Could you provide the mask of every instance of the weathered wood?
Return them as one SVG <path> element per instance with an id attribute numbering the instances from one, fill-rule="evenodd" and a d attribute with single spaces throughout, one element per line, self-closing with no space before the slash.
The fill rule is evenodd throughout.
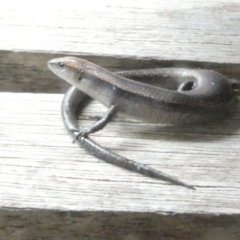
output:
<path id="1" fill-rule="evenodd" d="M 0 13 L 0 26 L 1 32 L 0 49 L 5 50 L 30 51 L 72 53 L 84 55 L 113 56 L 153 59 L 203 61 L 214 62 L 239 63 L 240 41 L 240 0 L 203 0 L 199 1 L 191 0 L 178 1 L 138 0 L 128 0 L 116 1 L 106 0 L 102 1 L 88 0 L 83 3 L 72 0 L 68 0 L 67 4 L 59 4 L 49 1 L 38 1 L 31 4 L 27 1 L 5 1 L 1 4 Z"/>
<path id="2" fill-rule="evenodd" d="M 145 177 L 119 168 L 106 163 L 93 157 L 72 143 L 63 126 L 60 116 L 60 105 L 63 94 L 34 94 L 0 93 L 0 222 L 2 239 L 39 239 L 52 239 L 53 233 L 57 240 L 66 235 L 71 239 L 82 238 L 86 235 L 90 239 L 126 239 L 155 239 L 212 239 L 217 236 L 223 236 L 223 239 L 239 239 L 240 233 L 239 227 L 240 219 L 240 173 L 239 149 L 240 133 L 239 126 L 240 108 L 233 109 L 233 116 L 219 122 L 203 126 L 162 126 L 117 118 L 102 131 L 92 136 L 99 143 L 117 153 L 146 164 L 182 179 L 197 186 L 197 191 L 187 189 Z M 93 123 L 92 116 L 101 115 L 106 109 L 97 102 L 92 102 L 83 112 L 81 116 L 84 126 L 89 126 Z M 37 209 L 34 211 L 25 211 L 20 209 Z M 38 231 L 34 231 L 36 222 Z M 19 211 L 8 211 L 12 208 Z M 40 209 L 46 209 L 43 213 Z"/>
<path id="3" fill-rule="evenodd" d="M 37 240 L 41 239 L 48 240 L 63 240 L 67 239 L 72 240 L 86 239 L 109 240 L 145 240 L 149 239 L 154 240 L 207 240 L 217 239 L 222 240 L 239 240 L 240 236 L 239 226 L 240 222 L 239 216 L 213 216 L 184 214 L 170 215 L 164 215 L 157 213 L 136 213 L 118 212 L 112 213 L 103 211 L 101 212 L 76 212 L 36 210 L 28 211 L 16 211 L 2 210 L 0 215 L 1 239 L 6 240 Z"/>
<path id="4" fill-rule="evenodd" d="M 240 112 L 239 108 L 234 109 L 235 114 L 232 118 L 224 119 L 218 123 L 201 126 L 160 126 L 156 124 L 149 124 L 118 118 L 102 131 L 93 135 L 93 139 L 112 150 L 120 154 L 149 165 L 197 186 L 197 191 L 194 191 L 138 175 L 105 163 L 93 157 L 72 143 L 63 126 L 60 115 L 60 106 L 62 95 L 52 94 L 27 94 L 1 93 L 0 97 L 1 117 L 0 149 L 1 199 L 1 206 L 9 207 L 36 208 L 83 211 L 104 210 L 112 211 L 194 213 L 233 214 L 240 213 L 240 176 L 239 172 L 240 166 L 239 156 L 240 152 L 238 145 L 240 138 L 239 122 Z M 83 124 L 87 127 L 93 123 L 91 116 L 101 115 L 104 111 L 104 107 L 96 102 L 92 102 L 83 113 L 83 118 L 88 120 Z"/>
<path id="5" fill-rule="evenodd" d="M 47 67 L 47 63 L 50 59 L 62 56 L 62 54 L 31 53 L 4 51 L 0 51 L 0 88 L 1 92 L 27 92 L 62 93 L 66 92 L 66 91 L 69 86 L 66 82 L 61 80 L 50 71 Z M 164 67 L 179 67 L 198 68 L 213 69 L 223 74 L 229 78 L 239 78 L 240 74 L 240 64 L 222 64 L 218 62 L 214 63 L 206 62 L 201 62 L 179 61 L 174 60 L 170 61 L 158 60 L 148 60 L 128 58 L 102 57 L 98 56 L 80 56 L 112 71 L 132 69 Z"/>
<path id="6" fill-rule="evenodd" d="M 93 135 L 93 139 L 116 153 L 149 165 L 195 185 L 197 190 L 193 191 L 141 176 L 108 164 L 91 156 L 83 150 L 72 144 L 64 128 L 60 116 L 60 105 L 63 94 L 2 93 L 7 92 L 64 93 L 69 85 L 57 79 L 47 68 L 46 63 L 51 58 L 66 55 L 81 56 L 111 70 L 144 68 L 164 66 L 183 66 L 215 69 L 228 77 L 239 78 L 240 74 L 239 56 L 240 48 L 240 1 L 229 0 L 197 1 L 192 0 L 174 1 L 141 0 L 137 1 L 87 1 L 82 3 L 70 0 L 62 4 L 61 2 L 39 1 L 31 5 L 23 0 L 19 2 L 9 0 L 1 4 L 0 13 L 0 146 L 0 216 L 1 240 L 30 239 L 140 239 L 229 239 L 240 239 L 239 225 L 240 221 L 240 166 L 239 155 L 240 130 L 239 126 L 240 106 L 235 107 L 228 117 L 219 122 L 201 126 L 161 126 L 117 118 L 102 131 Z M 101 115 L 106 109 L 94 101 L 86 109 L 81 117 L 86 127 L 93 123 L 91 116 Z"/>

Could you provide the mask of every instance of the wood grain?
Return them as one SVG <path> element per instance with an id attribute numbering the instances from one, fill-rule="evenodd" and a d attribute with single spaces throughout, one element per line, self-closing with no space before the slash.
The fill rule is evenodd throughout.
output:
<path id="1" fill-rule="evenodd" d="M 30 240 L 43 238 L 48 240 L 79 239 L 131 239 L 167 239 L 189 239 L 206 240 L 215 238 L 233 240 L 239 239 L 240 209 L 240 173 L 239 149 L 240 133 L 239 127 L 240 107 L 232 109 L 232 114 L 220 122 L 202 126 L 162 126 L 118 118 L 113 121 L 103 130 L 93 135 L 93 139 L 115 152 L 163 171 L 195 185 L 198 190 L 194 191 L 126 171 L 95 158 L 72 143 L 63 126 L 60 116 L 60 106 L 63 94 L 0 93 L 0 216 L 1 238 L 15 240 L 21 239 Z M 80 122 L 87 127 L 93 123 L 93 116 L 100 116 L 106 109 L 97 102 L 91 102 L 85 109 L 80 117 Z"/>
<path id="2" fill-rule="evenodd" d="M 235 215 L 231 216 L 227 215 L 215 216 L 200 214 L 196 215 L 186 214 L 164 215 L 158 213 L 114 212 L 108 212 L 104 211 L 98 212 L 91 211 L 83 212 L 59 211 L 39 210 L 28 211 L 26 210 L 11 211 L 7 210 L 2 210 L 0 215 L 1 239 L 6 240 L 17 240 L 21 239 L 28 240 L 42 239 L 47 240 L 63 240 L 67 239 L 74 240 L 84 239 L 115 240 L 146 240 L 150 238 L 153 240 L 187 240 L 185 239 L 204 240 L 216 239 L 225 240 L 238 240 L 240 236 L 239 226 L 240 222 L 239 216 Z"/>
<path id="3" fill-rule="evenodd" d="M 0 92 L 20 92 L 53 93 L 63 93 L 67 91 L 69 84 L 59 78 L 50 71 L 47 67 L 47 62 L 51 59 L 63 56 L 62 54 L 40 53 L 14 52 L 10 51 L 0 51 Z M 239 79 L 240 73 L 240 64 L 221 63 L 217 62 L 213 63 L 209 62 L 180 61 L 174 60 L 170 61 L 158 60 L 148 60 L 128 58 L 122 58 L 98 56 L 78 56 L 97 64 L 112 71 L 135 69 L 166 67 L 177 67 L 198 68 L 211 69 L 219 72 L 228 78 L 232 78 Z"/>
<path id="4" fill-rule="evenodd" d="M 53 209 L 81 211 L 102 211 L 154 212 L 171 213 L 192 213 L 233 214 L 240 213 L 240 176 L 239 171 L 240 167 L 238 142 L 240 141 L 239 128 L 239 108 L 233 109 L 234 113 L 232 118 L 224 119 L 219 123 L 213 123 L 203 126 L 161 126 L 117 118 L 102 131 L 93 135 L 93 139 L 117 153 L 146 164 L 170 174 L 196 186 L 198 190 L 194 191 L 142 176 L 105 163 L 93 157 L 72 143 L 63 126 L 60 115 L 61 94 L 27 94 L 1 93 L 0 98 L 1 113 L 0 154 L 0 176 L 1 206 L 8 207 Z M 94 123 L 91 117 L 101 115 L 104 111 L 104 107 L 93 101 L 82 114 L 83 123 L 86 127 Z"/>
<path id="5" fill-rule="evenodd" d="M 1 3 L 0 12 L 0 207 L 0 240 L 33 240 L 92 239 L 137 240 L 150 239 L 154 240 L 193 239 L 200 240 L 219 239 L 236 240 L 240 239 L 240 163 L 239 158 L 240 127 L 240 104 L 231 110 L 231 114 L 218 122 L 213 122 L 203 126 L 168 126 L 149 124 L 121 118 L 116 118 L 102 131 L 91 136 L 98 143 L 121 155 L 149 165 L 195 185 L 198 190 L 194 191 L 149 178 L 115 167 L 95 158 L 72 143 L 63 126 L 60 116 L 61 98 L 69 85 L 60 80 L 47 69 L 47 61 L 56 57 L 70 55 L 82 57 L 111 70 L 134 69 L 156 67 L 187 67 L 215 69 L 230 78 L 240 78 L 240 0 L 208 0 L 161 1 L 153 0 L 109 1 L 78 1 L 69 0 L 65 2 L 38 1 L 33 3 L 23 0 L 18 2 L 10 0 Z M 107 109 L 95 102 L 91 102 L 81 115 L 81 121 L 86 128 L 94 122 L 93 116 L 100 116 Z"/>
<path id="6" fill-rule="evenodd" d="M 19 2 L 5 1 L 0 7 L 0 26 L 1 32 L 0 49 L 4 50 L 27 51 L 53 52 L 70 54 L 109 56 L 169 60 L 182 60 L 230 63 L 239 63 L 240 41 L 240 0 L 203 0 L 199 1 L 191 0 L 183 0 L 180 5 L 178 0 L 168 1 L 148 0 L 114 1 L 106 0 L 102 1 L 88 0 L 83 3 L 70 0 L 65 4 L 46 1 L 39 1 L 31 4 L 25 0 Z"/>

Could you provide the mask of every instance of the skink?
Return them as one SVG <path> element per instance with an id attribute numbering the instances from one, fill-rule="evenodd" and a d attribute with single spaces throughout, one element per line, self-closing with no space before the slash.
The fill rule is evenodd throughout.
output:
<path id="1" fill-rule="evenodd" d="M 172 68 L 164 68 L 143 70 L 139 70 L 113 73 L 101 67 L 82 59 L 71 57 L 66 57 L 52 60 L 48 62 L 48 66 L 54 73 L 85 93 L 105 105 L 109 110 L 102 119 L 87 131 L 80 130 L 80 136 L 79 141 L 86 140 L 88 134 L 95 132 L 104 127 L 110 119 L 116 113 L 121 114 L 150 122 L 158 123 L 185 124 L 205 121 L 220 116 L 226 112 L 234 101 L 234 92 L 233 83 L 225 78 L 220 74 L 211 70 Z M 192 187 L 175 179 L 172 181 L 169 177 L 167 180 L 184 186 Z M 99 149 L 95 148 L 91 152 L 96 155 Z M 71 130 L 72 133 L 77 132 L 76 125 Z"/>
<path id="2" fill-rule="evenodd" d="M 104 161 L 118 166 L 134 172 L 140 173 L 146 176 L 155 178 L 167 181 L 177 185 L 183 186 L 194 190 L 194 187 L 183 182 L 173 177 L 162 172 L 156 170 L 144 164 L 139 163 L 123 157 L 116 154 L 102 147 L 87 136 L 77 138 L 78 144 L 84 148 L 93 155 L 100 159 L 104 160 Z M 77 114 L 82 103 L 87 95 L 80 91 L 75 87 L 71 87 L 66 93 L 62 102 L 62 117 L 66 128 L 69 133 L 74 140 L 78 136 L 78 132 L 85 131 L 82 127 L 78 125 Z"/>

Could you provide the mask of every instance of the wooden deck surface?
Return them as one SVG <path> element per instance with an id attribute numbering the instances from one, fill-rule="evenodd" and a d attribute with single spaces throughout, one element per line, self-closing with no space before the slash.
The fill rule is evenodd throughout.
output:
<path id="1" fill-rule="evenodd" d="M 168 126 L 144 123 L 122 118 L 117 118 L 102 131 L 92 135 L 93 139 L 115 152 L 168 173 L 196 186 L 196 191 L 172 185 L 165 182 L 152 179 L 124 170 L 106 163 L 91 156 L 83 150 L 74 145 L 64 129 L 60 114 L 60 105 L 63 94 L 46 94 L 2 93 L 0 97 L 1 107 L 0 159 L 1 167 L 1 202 L 6 207 L 16 206 L 26 208 L 30 206 L 34 208 L 85 211 L 101 210 L 116 211 L 144 212 L 187 213 L 231 214 L 240 213 L 240 177 L 239 173 L 240 165 L 240 150 L 237 144 L 240 140 L 240 130 L 238 126 L 240 115 L 240 108 L 234 110 L 234 117 L 223 120 L 219 123 L 212 123 L 207 126 Z M 87 127 L 95 121 L 90 118 L 104 113 L 104 107 L 97 102 L 93 102 L 85 110 L 82 115 L 83 125 Z"/>
<path id="2" fill-rule="evenodd" d="M 232 63 L 239 63 L 240 39 L 239 33 L 240 19 L 240 2 L 236 0 L 185 0 L 180 2 L 176 0 L 170 1 L 146 0 L 116 1 L 106 0 L 102 1 L 88 0 L 83 3 L 70 0 L 65 4 L 48 1 L 39 1 L 31 4 L 25 0 L 19 2 L 10 0 L 3 3 L 0 10 L 0 26 L 2 31 L 0 43 L 0 49 L 27 51 L 74 53 L 88 55 L 123 57 L 173 60 L 185 60 Z"/>
<path id="3" fill-rule="evenodd" d="M 60 106 L 63 94 L 69 86 L 51 73 L 47 68 L 46 63 L 49 59 L 60 56 L 71 55 L 83 57 L 111 70 L 174 66 L 182 66 L 215 69 L 230 78 L 240 78 L 240 1 L 226 0 L 216 1 L 153 1 L 88 1 L 84 5 L 70 0 L 67 4 L 42 1 L 30 4 L 19 2 L 7 1 L 0 7 L 0 169 L 0 217 L 1 235 L 3 240 L 34 239 L 119 239 L 133 240 L 138 239 L 198 239 L 240 239 L 240 120 L 240 103 L 231 110 L 231 114 L 220 121 L 198 126 L 167 126 L 145 123 L 123 118 L 116 118 L 103 130 L 91 136 L 98 143 L 119 154 L 166 172 L 196 186 L 196 191 L 191 190 L 141 176 L 113 166 L 95 158 L 73 144 L 63 126 L 60 115 Z M 84 126 L 89 127 L 94 121 L 92 116 L 101 116 L 106 109 L 94 100 L 86 108 L 80 118 Z"/>

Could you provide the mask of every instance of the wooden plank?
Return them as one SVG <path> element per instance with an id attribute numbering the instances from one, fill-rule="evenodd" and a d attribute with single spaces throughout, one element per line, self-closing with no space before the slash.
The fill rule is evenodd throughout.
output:
<path id="1" fill-rule="evenodd" d="M 31 211 L 14 211 L 2 210 L 0 215 L 1 239 L 6 240 L 17 240 L 21 239 L 28 240 L 37 240 L 41 239 L 48 240 L 62 240 L 66 239 L 73 240 L 85 239 L 102 240 L 133 240 L 137 239 L 144 240 L 187 240 L 185 239 L 204 240 L 216 239 L 225 240 L 238 240 L 240 236 L 239 226 L 240 222 L 239 216 L 213 216 L 199 215 L 195 216 L 189 215 L 164 215 L 157 213 L 135 213 L 117 212 L 113 213 L 105 212 L 66 212 L 39 210 Z"/>
<path id="2" fill-rule="evenodd" d="M 24 92 L 64 93 L 68 85 L 54 76 L 47 68 L 46 63 L 49 59 L 64 55 L 81 56 L 111 70 L 172 66 L 196 67 L 214 69 L 232 78 L 239 78 L 240 72 L 239 64 L 240 40 L 239 30 L 240 14 L 240 0 L 200 1 L 191 0 L 159 2 L 155 0 L 145 1 L 88 1 L 83 4 L 70 0 L 66 4 L 41 1 L 30 5 L 28 1 L 15 2 L 10 0 L 1 4 L 0 13 L 0 27 L 1 31 L 0 46 L 0 136 L 0 215 L 1 239 L 54 239 L 93 239 L 232 239 L 240 239 L 239 149 L 238 144 L 240 139 L 239 128 L 240 107 L 236 106 L 228 117 L 217 123 L 213 123 L 203 126 L 163 126 L 133 121 L 129 119 L 117 118 L 102 131 L 94 135 L 93 139 L 116 153 L 149 165 L 197 186 L 197 190 L 193 191 L 141 176 L 102 162 L 71 143 L 60 118 L 60 104 L 63 94 L 49 94 L 3 93 L 3 91 Z M 106 109 L 94 101 L 86 109 L 81 117 L 86 128 L 94 122 L 91 116 L 101 115 Z"/>
<path id="3" fill-rule="evenodd" d="M 159 212 L 166 214 L 173 213 L 240 214 L 240 176 L 239 172 L 240 166 L 239 156 L 240 152 L 238 145 L 240 138 L 239 125 L 240 107 L 233 109 L 233 116 L 216 123 L 202 126 L 163 126 L 155 124 L 150 124 L 118 118 L 107 126 L 104 130 L 93 135 L 93 139 L 117 153 L 146 164 L 193 184 L 197 187 L 196 191 L 191 190 L 135 174 L 103 162 L 93 157 L 72 143 L 63 126 L 60 115 L 61 94 L 32 94 L 0 93 L 1 130 L 0 135 L 0 206 L 5 207 L 32 208 L 83 211 L 109 211 L 146 212 L 150 213 Z M 104 107 L 96 102 L 94 102 L 87 107 L 82 116 L 86 127 L 93 123 L 91 116 L 101 115 L 104 111 Z"/>
<path id="4" fill-rule="evenodd" d="M 63 56 L 62 54 L 17 52 L 7 51 L 0 51 L 0 92 L 26 92 L 65 93 L 69 85 L 53 74 L 47 67 L 47 61 L 54 58 Z M 80 56 L 87 60 L 94 62 L 94 63 L 113 71 L 132 69 L 152 68 L 163 67 L 180 67 L 214 69 L 229 78 L 234 78 L 238 79 L 240 75 L 240 64 L 227 64 L 204 62 L 177 61 L 175 60 L 170 61 L 158 60 L 148 60 L 129 58 L 103 57 L 99 56 Z"/>
<path id="5" fill-rule="evenodd" d="M 0 217 L 1 239 L 23 239 L 30 240 L 43 238 L 47 240 L 67 238 L 71 240 L 80 239 L 150 239 L 184 239 L 214 239 L 219 236 L 219 239 L 238 240 L 240 236 L 239 226 L 240 222 L 240 173 L 239 149 L 240 133 L 239 126 L 240 106 L 232 110 L 232 116 L 219 122 L 203 126 L 165 126 L 144 123 L 118 117 L 102 131 L 93 135 L 93 139 L 117 153 L 164 171 L 196 186 L 196 191 L 183 188 L 132 173 L 104 162 L 93 157 L 72 143 L 63 126 L 60 115 L 60 106 L 63 94 L 0 93 Z M 87 127 L 93 123 L 92 116 L 101 115 L 106 109 L 97 102 L 91 102 L 81 114 L 81 123 Z"/>
<path id="6" fill-rule="evenodd" d="M 1 32 L 0 49 L 4 50 L 25 51 L 56 52 L 85 55 L 112 56 L 149 59 L 202 61 L 228 63 L 239 63 L 240 41 L 240 0 L 203 0 L 199 1 L 191 0 L 183 0 L 180 5 L 178 0 L 168 1 L 149 0 L 115 1 L 106 0 L 102 1 L 89 0 L 84 3 L 68 0 L 67 4 L 58 4 L 48 1 L 39 1 L 32 4 L 25 0 L 19 2 L 10 0 L 2 2 L 0 10 L 0 26 Z"/>

